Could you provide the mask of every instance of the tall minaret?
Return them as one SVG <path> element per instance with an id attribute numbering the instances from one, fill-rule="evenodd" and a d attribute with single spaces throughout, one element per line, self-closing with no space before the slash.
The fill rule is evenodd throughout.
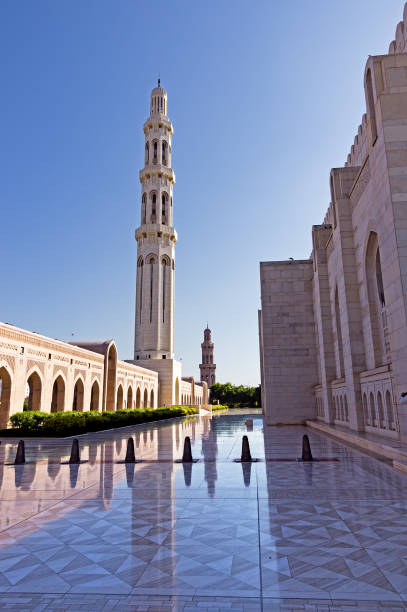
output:
<path id="1" fill-rule="evenodd" d="M 145 138 L 145 166 L 140 172 L 141 192 L 141 224 L 134 234 L 137 241 L 137 274 L 134 360 L 154 359 L 173 359 L 174 328 L 174 254 L 177 235 L 173 225 L 173 186 L 175 182 L 175 176 L 171 166 L 171 143 L 173 128 L 167 114 L 167 92 L 159 85 L 151 92 L 150 115 L 143 127 Z"/>
<path id="2" fill-rule="evenodd" d="M 211 330 L 207 327 L 204 331 L 204 341 L 201 345 L 202 351 L 202 362 L 199 366 L 200 370 L 200 378 L 201 382 L 207 382 L 209 388 L 216 382 L 216 364 L 213 363 L 214 344 L 211 339 Z"/>

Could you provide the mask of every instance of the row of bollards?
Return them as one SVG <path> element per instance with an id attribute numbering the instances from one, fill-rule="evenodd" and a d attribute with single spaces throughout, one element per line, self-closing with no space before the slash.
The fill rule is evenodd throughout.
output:
<path id="1" fill-rule="evenodd" d="M 240 462 L 252 462 L 257 460 L 252 458 L 248 438 L 245 434 L 242 439 L 242 448 Z M 302 441 L 302 461 L 313 461 L 313 458 L 308 435 L 304 435 Z M 192 456 L 191 443 L 189 436 L 185 438 L 182 458 L 181 463 L 192 463 L 195 461 Z M 69 464 L 80 464 L 80 454 L 79 441 L 75 438 L 72 442 Z M 134 444 L 134 440 L 131 436 L 127 442 L 127 448 L 124 463 L 136 463 Z M 25 445 L 23 440 L 19 440 L 14 465 L 25 464 Z"/>

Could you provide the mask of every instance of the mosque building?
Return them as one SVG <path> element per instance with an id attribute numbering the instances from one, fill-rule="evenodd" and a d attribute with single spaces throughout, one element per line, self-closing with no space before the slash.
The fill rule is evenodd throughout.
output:
<path id="1" fill-rule="evenodd" d="M 397 26 L 395 38 L 391 43 L 387 54 L 367 58 L 363 80 L 366 104 L 366 110 L 344 166 L 332 169 L 329 178 L 331 201 L 323 221 L 312 227 L 312 251 L 310 259 L 264 262 L 260 263 L 261 301 L 259 324 L 262 403 L 267 424 L 317 422 L 322 426 L 365 432 L 388 438 L 407 440 L 407 345 L 407 4 L 402 20 Z"/>
<path id="2" fill-rule="evenodd" d="M 193 377 L 182 377 L 182 364 L 174 358 L 174 291 L 176 231 L 173 226 L 173 187 L 176 179 L 171 164 L 173 126 L 167 114 L 167 93 L 159 84 L 151 93 L 150 114 L 144 125 L 145 143 L 145 164 L 139 175 L 142 187 L 140 224 L 135 234 L 137 245 L 137 264 L 134 359 L 123 361 L 118 360 L 116 345 L 113 340 L 98 342 L 64 342 L 21 329 L 7 323 L 0 323 L 0 428 L 7 427 L 10 415 L 23 410 L 27 388 L 29 409 L 51 412 L 73 410 L 108 410 L 179 405 L 208 405 L 208 386 L 206 381 L 196 382 Z"/>

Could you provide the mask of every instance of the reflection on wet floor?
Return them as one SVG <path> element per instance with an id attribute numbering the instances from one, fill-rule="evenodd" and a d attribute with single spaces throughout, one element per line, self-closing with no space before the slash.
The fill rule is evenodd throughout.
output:
<path id="1" fill-rule="evenodd" d="M 17 441 L 1 440 L 0 457 L 0 591 L 4 593 L 87 593 L 236 597 L 263 598 L 320 598 L 327 601 L 339 600 L 400 602 L 407 598 L 407 478 L 386 465 L 321 434 L 298 427 L 264 427 L 261 415 L 242 412 L 194 417 L 80 436 L 82 464 L 67 465 L 72 439 L 26 441 L 27 464 L 20 466 L 4 465 L 13 460 Z M 338 462 L 301 463 L 283 460 L 300 456 L 303 433 L 308 433 L 315 458 L 338 457 Z M 257 463 L 233 463 L 241 455 L 242 435 L 248 435 L 252 456 L 263 460 Z M 196 464 L 174 463 L 181 457 L 185 435 L 191 438 L 193 456 L 200 459 Z M 128 437 L 133 435 L 136 457 L 143 463 L 123 464 Z"/>

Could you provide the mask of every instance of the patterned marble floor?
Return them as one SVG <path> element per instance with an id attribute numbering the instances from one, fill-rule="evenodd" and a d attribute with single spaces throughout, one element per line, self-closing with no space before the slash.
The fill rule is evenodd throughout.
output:
<path id="1" fill-rule="evenodd" d="M 74 609 L 80 601 L 85 610 L 125 609 L 144 610 L 303 610 L 407 610 L 407 477 L 385 464 L 313 431 L 307 431 L 315 457 L 339 459 L 309 464 L 297 462 L 305 427 L 264 428 L 260 415 L 233 414 L 196 417 L 80 436 L 81 456 L 84 462 L 75 466 L 60 464 L 68 458 L 71 440 L 28 440 L 26 466 L 4 465 L 13 459 L 17 441 L 1 440 L 0 453 L 0 609 Z M 242 434 L 249 436 L 252 455 L 262 460 L 257 463 L 241 464 L 232 461 L 240 455 Z M 184 436 L 191 436 L 193 454 L 200 462 L 188 466 L 173 462 L 181 456 Z M 134 436 L 137 456 L 145 461 L 134 466 L 117 462 L 123 460 L 128 436 Z M 253 418 L 253 427 L 245 421 Z"/>

